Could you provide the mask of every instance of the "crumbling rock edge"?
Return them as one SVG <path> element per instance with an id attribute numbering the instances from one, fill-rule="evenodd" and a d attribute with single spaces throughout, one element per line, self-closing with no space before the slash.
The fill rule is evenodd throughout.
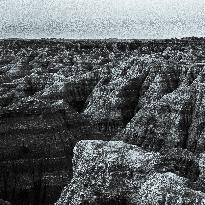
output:
<path id="1" fill-rule="evenodd" d="M 204 159 L 202 155 L 198 158 L 192 158 L 199 170 L 198 177 L 193 183 L 187 176 L 181 177 L 180 174 L 180 169 L 176 172 L 170 168 L 173 163 L 174 155 L 179 155 L 180 151 L 184 161 L 190 160 L 191 156 L 186 155 L 185 150 L 173 150 L 168 158 L 167 153 L 166 155 L 167 164 L 163 163 L 165 157 L 162 153 L 154 152 L 148 152 L 135 145 L 127 144 L 121 141 L 84 140 L 77 143 L 74 149 L 73 166 L 73 178 L 68 186 L 64 188 L 58 201 L 55 205 L 64 205 L 68 204 L 72 205 L 85 204 L 100 204 L 104 201 L 108 201 L 119 196 L 125 200 L 125 204 L 135 205 L 158 204 L 187 204 L 200 205 L 205 204 L 205 193 L 196 190 L 192 185 L 197 183 L 203 177 L 204 173 L 203 167 Z"/>

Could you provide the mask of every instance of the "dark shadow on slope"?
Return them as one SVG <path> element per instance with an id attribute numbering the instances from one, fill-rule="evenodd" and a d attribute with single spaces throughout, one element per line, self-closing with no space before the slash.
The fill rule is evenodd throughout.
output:
<path id="1" fill-rule="evenodd" d="M 171 172 L 181 177 L 185 177 L 185 178 L 189 179 L 190 182 L 196 182 L 200 174 L 200 169 L 198 163 L 196 162 L 193 154 L 187 150 L 184 150 L 180 148 L 177 149 L 165 150 L 162 151 L 163 156 L 161 164 L 156 167 L 159 172 Z"/>
<path id="2" fill-rule="evenodd" d="M 83 100 L 79 101 L 73 101 L 68 103 L 79 113 L 83 112 L 83 111 L 85 107 L 86 100 Z"/>
<path id="3" fill-rule="evenodd" d="M 146 75 L 139 79 L 140 78 L 138 78 L 130 80 L 130 81 L 121 91 L 119 95 L 120 97 L 125 98 L 123 99 L 127 102 L 120 108 L 122 110 L 123 118 L 123 123 L 125 127 L 129 121 L 130 122 L 131 118 L 132 119 L 138 110 L 138 101 L 140 96 L 140 92 L 142 84 L 144 81 L 146 77 Z"/>

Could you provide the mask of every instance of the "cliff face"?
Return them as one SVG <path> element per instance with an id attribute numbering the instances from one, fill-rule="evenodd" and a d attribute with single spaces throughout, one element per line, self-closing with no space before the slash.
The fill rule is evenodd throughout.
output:
<path id="1" fill-rule="evenodd" d="M 88 104 L 85 110 L 84 109 L 84 114 L 98 121 L 101 120 L 118 120 L 122 121 L 126 123 L 132 118 L 137 102 L 141 85 L 143 81 L 146 77 L 147 69 L 143 69 L 143 68 L 140 64 L 143 60 L 136 58 L 130 59 L 132 60 L 128 60 L 121 64 L 117 67 L 112 68 L 108 75 L 103 78 L 99 82 L 88 99 Z"/>
<path id="2" fill-rule="evenodd" d="M 55 205 L 72 204 L 108 204 L 112 202 L 112 204 L 163 204 L 199 204 L 201 205 L 205 203 L 205 194 L 196 190 L 190 186 L 192 180 L 196 181 L 199 176 L 200 167 L 197 163 L 197 159 L 190 154 L 186 153 L 177 156 L 178 152 L 175 150 L 164 155 L 157 152 L 147 152 L 137 146 L 124 143 L 120 141 L 112 141 L 108 142 L 102 141 L 80 141 L 76 146 L 74 150 L 73 167 L 74 174 L 71 183 L 66 187 L 64 189 L 59 200 Z M 175 167 L 180 166 L 176 173 L 170 167 Z M 188 170 L 187 175 L 182 177 L 180 174 L 184 174 L 186 169 Z M 183 158 L 180 165 L 180 157 Z M 188 174 L 189 171 L 191 175 Z"/>
<path id="3" fill-rule="evenodd" d="M 117 139 L 122 139 L 127 142 L 141 146 L 146 149 L 159 151 L 161 149 L 167 147 L 171 148 L 178 147 L 189 150 L 194 153 L 201 153 L 204 149 L 203 135 L 204 111 L 204 105 L 203 101 L 204 95 L 204 70 L 202 70 L 191 82 L 187 83 L 189 76 L 189 72 L 181 82 L 180 80 L 177 88 L 171 92 L 167 92 L 164 94 L 158 88 L 157 91 L 163 96 L 158 100 L 152 98 L 156 97 L 156 93 L 154 92 L 147 91 L 147 96 L 153 100 L 149 103 L 144 103 L 142 108 L 138 111 L 123 131 L 116 136 Z M 157 83 L 164 88 L 163 83 Z M 142 96 L 143 101 L 144 96 Z"/>

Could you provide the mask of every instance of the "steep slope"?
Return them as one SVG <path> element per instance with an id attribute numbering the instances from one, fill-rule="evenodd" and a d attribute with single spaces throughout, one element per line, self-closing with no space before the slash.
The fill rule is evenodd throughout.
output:
<path id="1" fill-rule="evenodd" d="M 204 111 L 204 105 L 203 101 L 204 95 L 204 71 L 202 70 L 196 78 L 191 84 L 187 83 L 186 84 L 187 78 L 181 83 L 177 89 L 172 92 L 165 95 L 160 99 L 150 103 L 144 105 L 136 114 L 132 119 L 127 125 L 125 129 L 115 138 L 118 139 L 122 139 L 130 143 L 136 144 L 144 148 L 152 150 L 158 150 L 158 152 L 161 148 L 168 147 L 170 148 L 175 147 L 179 147 L 190 150 L 195 153 L 199 153 L 204 150 L 203 135 Z M 151 98 L 156 93 L 149 93 Z"/>

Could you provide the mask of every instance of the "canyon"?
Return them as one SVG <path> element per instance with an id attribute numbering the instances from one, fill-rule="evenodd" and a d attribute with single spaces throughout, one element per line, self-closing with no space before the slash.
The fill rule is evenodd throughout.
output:
<path id="1" fill-rule="evenodd" d="M 51 40 L 47 39 L 35 40 L 23 40 L 19 39 L 1 40 L 0 46 L 0 165 L 1 170 L 0 183 L 0 198 L 13 204 L 54 204 L 59 205 L 74 204 L 179 204 L 205 204 L 205 157 L 204 153 L 205 147 L 204 129 L 205 121 L 205 38 L 192 38 L 142 41 L 138 40 Z"/>

